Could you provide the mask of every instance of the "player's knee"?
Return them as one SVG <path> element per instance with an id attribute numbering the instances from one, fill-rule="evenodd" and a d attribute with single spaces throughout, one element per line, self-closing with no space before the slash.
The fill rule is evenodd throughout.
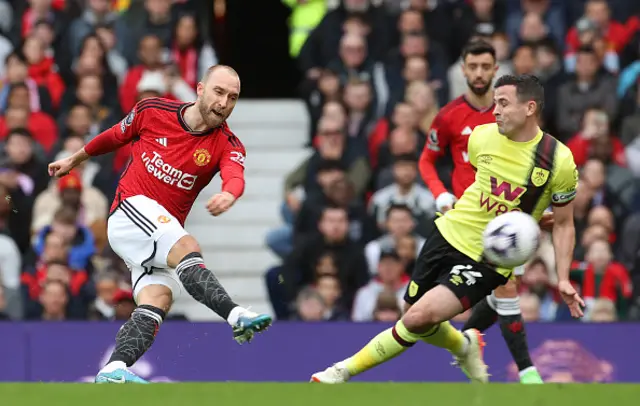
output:
<path id="1" fill-rule="evenodd" d="M 146 305 L 155 307 L 167 313 L 170 310 L 173 299 L 172 291 L 169 287 L 162 285 L 151 285 L 144 287 L 136 296 L 138 306 Z"/>
<path id="2" fill-rule="evenodd" d="M 176 242 L 171 249 L 167 257 L 167 263 L 171 268 L 176 268 L 181 261 L 188 255 L 194 253 L 200 253 L 201 249 L 198 243 L 195 238 L 190 235 L 185 235 Z"/>
<path id="3" fill-rule="evenodd" d="M 496 298 L 518 298 L 518 290 L 516 282 L 513 280 L 509 280 L 506 285 L 502 285 L 496 288 L 493 293 Z"/>
<path id="4" fill-rule="evenodd" d="M 404 324 L 407 330 L 415 334 L 423 334 L 435 325 L 443 321 L 441 317 L 439 316 L 436 308 L 427 304 L 419 307 L 415 306 L 411 306 L 406 312 L 402 318 Z"/>

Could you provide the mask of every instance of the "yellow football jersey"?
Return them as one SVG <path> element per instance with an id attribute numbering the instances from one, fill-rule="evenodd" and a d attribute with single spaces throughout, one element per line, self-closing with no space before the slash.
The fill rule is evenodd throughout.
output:
<path id="1" fill-rule="evenodd" d="M 535 138 L 527 142 L 515 142 L 499 133 L 497 123 L 476 126 L 468 141 L 469 162 L 477 169 L 474 183 L 467 189 L 452 209 L 436 220 L 436 224 L 445 239 L 455 248 L 476 261 L 481 260 L 483 250 L 482 233 L 491 219 L 501 214 L 515 210 L 521 211 L 531 214 L 536 220 L 540 219 L 544 211 L 552 204 L 557 206 L 567 204 L 575 198 L 578 179 L 578 173 L 571 151 L 563 144 L 550 135 L 539 131 Z M 506 276 L 510 275 L 512 269 L 498 269 L 500 273 Z"/>

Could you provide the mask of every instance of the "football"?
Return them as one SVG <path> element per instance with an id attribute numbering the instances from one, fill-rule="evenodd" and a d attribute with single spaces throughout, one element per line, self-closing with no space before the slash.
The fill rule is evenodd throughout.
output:
<path id="1" fill-rule="evenodd" d="M 498 216 L 489 222 L 483 234 L 484 256 L 489 262 L 501 267 L 510 268 L 522 265 L 528 261 L 535 253 L 539 247 L 540 239 L 540 229 L 538 223 L 531 215 L 517 211 L 513 211 Z"/>

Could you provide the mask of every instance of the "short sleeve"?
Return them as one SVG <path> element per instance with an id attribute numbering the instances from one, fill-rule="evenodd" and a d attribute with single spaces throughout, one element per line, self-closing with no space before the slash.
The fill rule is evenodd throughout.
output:
<path id="1" fill-rule="evenodd" d="M 577 190 L 578 179 L 579 177 L 577 168 L 571 152 L 568 148 L 564 147 L 559 150 L 556 156 L 556 164 L 557 170 L 555 171 L 551 186 L 552 188 L 551 192 L 552 194 L 551 198 L 553 206 L 562 206 L 567 204 L 574 200 Z"/>

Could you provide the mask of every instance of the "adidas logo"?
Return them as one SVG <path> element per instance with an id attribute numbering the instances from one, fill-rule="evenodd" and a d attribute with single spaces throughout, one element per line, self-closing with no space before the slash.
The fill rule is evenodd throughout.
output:
<path id="1" fill-rule="evenodd" d="M 468 126 L 467 126 L 462 130 L 461 134 L 464 135 L 470 135 L 472 133 L 472 129 Z"/>
<path id="2" fill-rule="evenodd" d="M 165 147 L 167 147 L 167 138 L 159 138 L 154 140 L 156 141 L 156 142 Z"/>

